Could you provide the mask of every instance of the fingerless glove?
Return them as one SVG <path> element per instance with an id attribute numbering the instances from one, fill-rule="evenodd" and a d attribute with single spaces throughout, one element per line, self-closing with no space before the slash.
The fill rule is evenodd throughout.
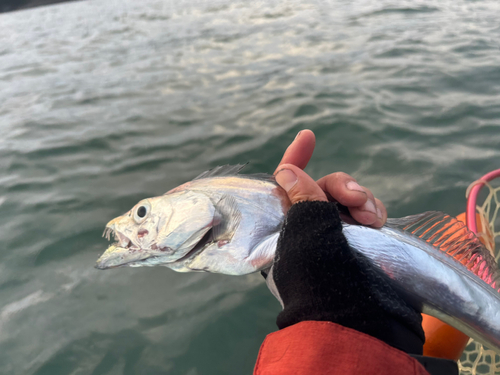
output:
<path id="1" fill-rule="evenodd" d="M 314 201 L 294 204 L 289 211 L 279 239 L 273 267 L 272 277 L 285 309 L 277 317 L 277 325 L 281 329 L 302 321 L 311 320 L 333 322 L 373 336 L 396 348 L 412 354 L 422 354 L 424 335 L 421 325 L 421 315 L 410 306 L 396 293 L 391 280 L 362 254 L 351 248 L 342 232 L 342 223 L 335 203 Z"/>

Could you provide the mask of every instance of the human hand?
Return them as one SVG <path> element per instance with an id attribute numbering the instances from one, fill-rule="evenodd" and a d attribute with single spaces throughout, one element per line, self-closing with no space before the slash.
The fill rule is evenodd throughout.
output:
<path id="1" fill-rule="evenodd" d="M 367 188 L 360 186 L 352 176 L 342 172 L 333 173 L 323 177 L 316 182 L 303 171 L 312 156 L 315 145 L 315 134 L 310 130 L 302 130 L 287 149 L 275 172 L 276 180 L 287 192 L 292 204 L 302 201 L 335 201 L 348 208 L 351 215 L 358 223 L 375 227 L 380 227 L 384 225 L 387 219 L 387 212 L 385 207 L 379 199 L 375 198 L 372 192 Z"/>
<path id="2" fill-rule="evenodd" d="M 358 185 L 353 177 L 341 172 L 334 173 L 324 177 L 316 182 L 301 169 L 307 165 L 315 146 L 314 134 L 309 129 L 301 132 L 288 148 L 275 173 L 276 180 L 287 193 L 292 203 L 278 241 L 275 258 L 266 280 L 268 287 L 282 305 L 283 310 L 278 316 L 277 325 L 281 329 L 302 321 L 329 321 L 373 336 L 403 351 L 422 354 L 423 334 L 420 324 L 420 315 L 403 301 L 392 288 L 389 280 L 364 256 L 351 248 L 342 232 L 342 223 L 336 205 L 328 201 L 335 201 L 347 207 L 355 220 L 362 224 L 380 227 L 385 223 L 387 215 L 383 205 L 369 190 Z"/>

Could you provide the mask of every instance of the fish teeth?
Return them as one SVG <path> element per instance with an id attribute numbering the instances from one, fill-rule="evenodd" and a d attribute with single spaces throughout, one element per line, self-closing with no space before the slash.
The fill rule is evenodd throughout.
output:
<path id="1" fill-rule="evenodd" d="M 109 241 L 112 234 L 114 236 L 114 240 L 119 243 L 120 247 L 125 248 L 127 248 L 133 245 L 132 241 L 126 236 L 121 233 L 117 232 L 110 228 L 105 228 L 103 235 L 104 238 L 105 236 L 108 241 Z"/>
<path id="2" fill-rule="evenodd" d="M 110 237 L 113 232 L 113 230 L 112 229 L 107 227 L 108 228 L 105 228 L 103 233 L 102 236 L 103 237 L 105 237 L 109 242 L 110 238 Z"/>

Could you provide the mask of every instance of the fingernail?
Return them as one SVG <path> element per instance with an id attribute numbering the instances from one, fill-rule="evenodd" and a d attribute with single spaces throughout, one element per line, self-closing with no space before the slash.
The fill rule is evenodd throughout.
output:
<path id="1" fill-rule="evenodd" d="M 380 220 L 383 220 L 383 215 L 381 210 L 377 207 L 377 215 Z"/>
<path id="2" fill-rule="evenodd" d="M 297 177 L 294 172 L 288 169 L 282 169 L 275 175 L 276 182 L 287 192 L 294 187 L 297 182 Z"/>
<path id="3" fill-rule="evenodd" d="M 364 211 L 370 212 L 376 215 L 377 215 L 377 212 L 376 207 L 373 201 L 369 200 L 362 206 L 361 210 Z"/>
<path id="4" fill-rule="evenodd" d="M 354 181 L 349 181 L 346 185 L 347 189 L 351 190 L 352 191 L 359 191 L 364 193 L 365 192 L 361 186 L 357 183 Z"/>
<path id="5" fill-rule="evenodd" d="M 300 135 L 302 131 L 299 131 L 296 136 L 295 139 L 296 140 Z"/>

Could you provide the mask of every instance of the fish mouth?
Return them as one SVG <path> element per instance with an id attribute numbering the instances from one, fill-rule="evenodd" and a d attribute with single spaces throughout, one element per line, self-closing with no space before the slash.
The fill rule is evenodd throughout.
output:
<path id="1" fill-rule="evenodd" d="M 127 236 L 110 228 L 106 228 L 103 234 L 109 241 L 112 233 L 116 242 L 110 245 L 97 261 L 94 267 L 101 270 L 123 267 L 135 267 L 161 265 L 172 265 L 176 263 L 180 263 L 188 260 L 199 254 L 207 245 L 213 242 L 212 237 L 212 229 L 210 229 L 194 247 L 190 251 L 180 258 L 175 260 L 166 261 L 165 256 L 152 249 L 143 249 L 135 243 Z M 152 251 L 157 252 L 152 254 Z"/>
<path id="2" fill-rule="evenodd" d="M 148 257 L 148 254 L 142 251 L 141 247 L 124 234 L 109 227 L 106 227 L 104 231 L 103 235 L 109 242 L 111 239 L 111 235 L 113 235 L 115 242 L 109 246 L 107 250 L 100 256 L 95 265 L 95 268 L 102 270 L 126 266 L 130 263 L 139 260 L 144 259 L 144 257 Z"/>
<path id="3" fill-rule="evenodd" d="M 109 242 L 111 239 L 111 235 L 113 235 L 116 242 L 116 243 L 112 245 L 116 245 L 115 246 L 119 245 L 120 248 L 133 249 L 137 250 L 141 248 L 140 247 L 132 241 L 129 237 L 122 233 L 118 231 L 116 231 L 111 228 L 107 227 L 104 231 L 102 237 L 105 237 Z"/>

